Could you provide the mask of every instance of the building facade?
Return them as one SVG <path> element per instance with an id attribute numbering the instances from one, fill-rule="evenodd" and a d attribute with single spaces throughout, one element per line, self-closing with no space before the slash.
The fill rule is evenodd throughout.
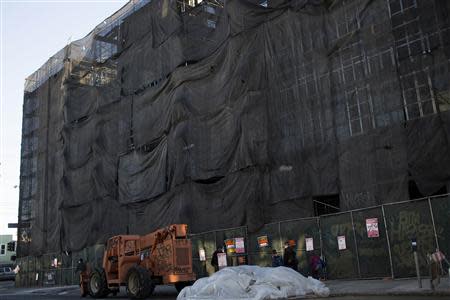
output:
<path id="1" fill-rule="evenodd" d="M 86 247 L 102 243 L 113 234 L 134 233 L 141 234 L 172 223 L 188 223 L 192 232 L 246 225 L 251 233 L 267 223 L 377 205 L 448 192 L 450 180 L 450 34 L 450 3 L 434 0 L 366 0 L 268 2 L 267 6 L 241 1 L 185 3 L 157 0 L 131 2 L 96 28 L 90 35 L 65 47 L 27 79 L 24 94 L 19 222 L 30 222 L 30 227 L 19 229 L 19 256 L 38 255 L 45 253 L 80 251 Z"/>

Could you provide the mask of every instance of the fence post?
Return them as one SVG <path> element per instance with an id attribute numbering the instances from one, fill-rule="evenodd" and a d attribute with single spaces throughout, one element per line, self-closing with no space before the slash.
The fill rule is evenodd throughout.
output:
<path id="1" fill-rule="evenodd" d="M 436 246 L 438 250 L 440 249 L 439 244 L 436 228 L 435 223 L 433 210 L 431 202 L 431 198 L 429 196 L 428 199 L 429 206 L 431 217 L 433 228 L 434 233 L 435 237 Z"/>
<path id="2" fill-rule="evenodd" d="M 245 247 L 246 259 L 245 261 L 247 266 L 248 265 L 250 264 L 250 240 L 248 236 L 248 228 L 246 224 L 245 226 L 245 233 L 244 242 Z"/>
<path id="3" fill-rule="evenodd" d="M 278 231 L 280 242 L 280 249 L 282 250 L 280 250 L 282 253 L 283 249 L 283 243 L 281 233 L 281 222 L 278 222 Z"/>
<path id="4" fill-rule="evenodd" d="M 358 247 L 356 237 L 356 232 L 353 217 L 353 213 L 351 210 L 350 212 L 352 227 L 353 234 L 355 247 L 357 261 L 358 275 L 360 279 L 361 277 L 360 263 L 359 258 Z"/>
<path id="5" fill-rule="evenodd" d="M 71 285 L 72 285 L 76 284 L 74 282 L 74 272 L 73 259 L 72 252 L 70 256 L 71 258 Z"/>
<path id="6" fill-rule="evenodd" d="M 390 263 L 391 275 L 392 279 L 394 279 L 394 273 L 393 266 L 391 249 L 389 236 L 388 229 L 388 225 L 386 219 L 384 205 L 381 205 L 382 211 L 383 219 L 385 226 L 386 239 L 387 243 L 389 258 Z"/>
<path id="7" fill-rule="evenodd" d="M 322 260 L 324 258 L 323 255 L 323 244 L 321 228 L 320 223 L 320 217 L 317 217 L 316 219 L 318 228 L 319 236 L 320 252 Z"/>

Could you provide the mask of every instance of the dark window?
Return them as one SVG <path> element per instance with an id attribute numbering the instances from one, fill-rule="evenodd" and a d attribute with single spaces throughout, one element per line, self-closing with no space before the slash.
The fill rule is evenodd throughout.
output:
<path id="1" fill-rule="evenodd" d="M 317 196 L 313 197 L 314 216 L 318 216 L 328 214 L 335 213 L 340 211 L 340 205 L 339 196 L 340 195 L 336 194 L 335 195 Z"/>

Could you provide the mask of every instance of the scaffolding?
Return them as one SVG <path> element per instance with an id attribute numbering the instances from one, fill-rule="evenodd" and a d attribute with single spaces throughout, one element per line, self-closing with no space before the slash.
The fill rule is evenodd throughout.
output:
<path id="1" fill-rule="evenodd" d="M 25 79 L 25 85 L 24 89 L 26 93 L 31 93 L 39 87 L 51 77 L 63 69 L 65 60 L 81 63 L 80 68 L 88 69 L 92 66 L 85 66 L 96 63 L 103 63 L 117 53 L 119 48 L 119 28 L 124 19 L 137 11 L 150 2 L 150 0 L 132 0 L 125 5 L 114 14 L 95 27 L 86 37 L 70 43 L 51 57 L 36 71 Z M 107 72 L 111 76 L 110 70 L 106 72 L 102 69 L 96 71 L 92 78 L 88 80 L 91 83 L 95 82 L 97 77 L 103 78 Z M 96 75 L 98 73 L 101 75 Z"/>

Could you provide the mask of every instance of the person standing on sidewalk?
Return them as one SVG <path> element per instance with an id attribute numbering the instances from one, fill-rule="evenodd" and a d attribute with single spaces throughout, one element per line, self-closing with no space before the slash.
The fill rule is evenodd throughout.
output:
<path id="1" fill-rule="evenodd" d="M 278 254 L 276 250 L 274 249 L 272 252 L 272 267 L 276 267 L 283 266 L 283 261 L 282 257 Z"/>
<path id="2" fill-rule="evenodd" d="M 215 272 L 219 271 L 218 257 L 218 253 L 223 253 L 223 249 L 222 247 L 218 247 L 214 252 L 212 256 L 211 263 L 211 264 L 214 268 Z"/>
<path id="3" fill-rule="evenodd" d="M 284 262 L 284 266 L 291 268 L 296 271 L 298 271 L 298 261 L 296 257 L 295 245 L 296 245 L 294 240 L 290 240 L 285 243 L 285 248 L 283 258 Z"/>
<path id="4" fill-rule="evenodd" d="M 325 270 L 326 264 L 324 260 L 319 255 L 315 254 L 314 255 L 310 257 L 310 263 L 309 261 L 310 266 L 311 276 L 316 279 L 320 280 L 321 279 L 325 279 Z"/>

